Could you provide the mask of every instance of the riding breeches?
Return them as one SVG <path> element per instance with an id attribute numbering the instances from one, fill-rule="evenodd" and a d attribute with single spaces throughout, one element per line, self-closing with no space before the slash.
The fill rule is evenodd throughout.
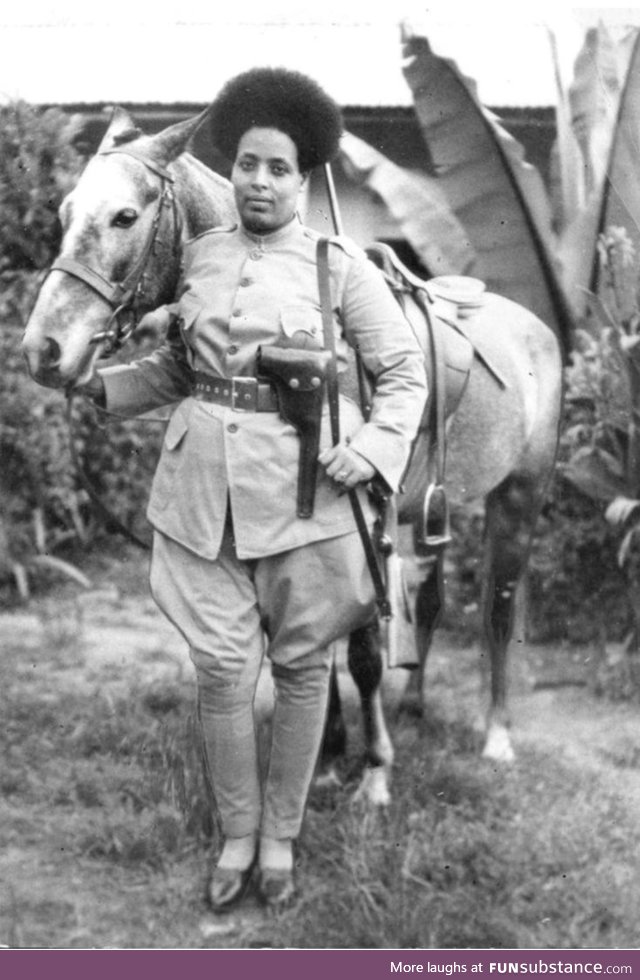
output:
<path id="1" fill-rule="evenodd" d="M 228 523 L 219 557 L 214 562 L 202 558 L 160 533 L 155 532 L 150 585 L 157 604 L 186 639 L 196 669 L 199 715 L 208 767 L 224 835 L 237 838 L 255 831 L 274 838 L 297 838 L 324 728 L 333 642 L 374 618 L 375 595 L 358 534 L 352 533 L 256 560 L 239 560 L 235 553 L 232 526 Z M 271 662 L 275 693 L 270 750 L 263 790 L 260 772 L 254 717 L 255 692 L 265 651 Z"/>

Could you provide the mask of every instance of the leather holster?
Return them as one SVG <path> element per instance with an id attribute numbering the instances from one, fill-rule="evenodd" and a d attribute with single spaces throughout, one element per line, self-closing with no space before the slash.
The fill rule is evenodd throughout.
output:
<path id="1" fill-rule="evenodd" d="M 297 492 L 297 515 L 302 518 L 310 518 L 313 513 L 318 466 L 323 402 L 327 371 L 331 358 L 330 351 L 319 349 L 268 346 L 259 348 L 257 356 L 257 373 L 275 386 L 280 416 L 295 428 L 300 440 L 299 465 Z"/>

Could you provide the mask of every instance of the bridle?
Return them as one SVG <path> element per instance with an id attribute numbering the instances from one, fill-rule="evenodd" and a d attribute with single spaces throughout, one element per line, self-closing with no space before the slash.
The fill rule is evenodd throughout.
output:
<path id="1" fill-rule="evenodd" d="M 101 356 L 108 357 L 123 346 L 133 334 L 139 321 L 139 307 L 144 295 L 147 276 L 147 266 L 161 240 L 159 235 L 164 209 L 171 209 L 173 232 L 172 250 L 174 255 L 179 255 L 182 232 L 182 223 L 173 188 L 175 178 L 168 170 L 147 156 L 131 147 L 116 147 L 111 149 L 99 151 L 98 155 L 121 153 L 137 159 L 161 178 L 161 190 L 155 214 L 143 250 L 127 276 L 121 281 L 111 281 L 98 271 L 73 258 L 61 256 L 51 266 L 49 272 L 61 271 L 81 281 L 106 301 L 112 311 L 105 329 L 95 334 L 90 341 L 92 345 L 105 343 Z"/>

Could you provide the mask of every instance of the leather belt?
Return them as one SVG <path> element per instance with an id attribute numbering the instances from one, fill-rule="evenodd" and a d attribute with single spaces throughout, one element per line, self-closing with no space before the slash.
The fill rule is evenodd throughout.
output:
<path id="1" fill-rule="evenodd" d="M 258 381 L 255 377 L 238 376 L 230 378 L 222 378 L 196 371 L 192 394 L 195 399 L 225 406 L 237 411 L 256 412 L 273 412 L 278 410 L 277 396 L 275 390 L 271 384 Z"/>

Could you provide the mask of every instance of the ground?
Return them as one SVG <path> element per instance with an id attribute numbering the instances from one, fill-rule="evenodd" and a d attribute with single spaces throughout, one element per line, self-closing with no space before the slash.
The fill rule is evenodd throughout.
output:
<path id="1" fill-rule="evenodd" d="M 67 947 L 169 947 L 263 946 L 272 944 L 273 928 L 254 900 L 237 915 L 222 917 L 209 914 L 202 899 L 207 860 L 197 835 L 186 839 L 166 801 L 175 791 L 175 781 L 160 786 L 146 846 L 143 837 L 131 837 L 134 818 L 147 819 L 148 809 L 134 736 L 124 734 L 129 696 L 132 719 L 142 698 L 154 711 L 144 716 L 157 734 L 173 710 L 169 690 L 192 691 L 191 667 L 182 641 L 158 613 L 143 588 L 130 588 L 126 576 L 112 572 L 86 590 L 69 587 L 0 613 L 0 646 L 7 758 L 0 784 L 0 942 L 10 946 Z M 594 696 L 591 678 L 593 651 L 528 647 L 522 642 L 513 657 L 512 684 L 513 741 L 518 757 L 538 760 L 540 787 L 544 787 L 544 769 L 559 764 L 593 782 L 593 792 L 616 800 L 636 822 L 640 804 L 640 712 L 633 704 L 615 703 Z M 444 726 L 465 726 L 479 737 L 484 700 L 478 651 L 439 637 L 429 665 L 427 706 L 436 704 Z M 387 679 L 387 698 L 394 713 L 406 674 L 398 670 Z M 417 744 L 412 720 L 393 731 L 404 751 Z M 268 716 L 272 691 L 266 673 L 258 695 L 262 713 Z M 159 815 L 165 818 L 162 843 L 169 860 L 156 852 Z M 311 831 L 330 814 L 320 807 L 312 813 Z M 172 743 L 157 736 L 171 767 Z M 354 690 L 343 671 L 343 691 L 350 700 Z M 102 753 L 111 738 L 113 768 Z"/>

